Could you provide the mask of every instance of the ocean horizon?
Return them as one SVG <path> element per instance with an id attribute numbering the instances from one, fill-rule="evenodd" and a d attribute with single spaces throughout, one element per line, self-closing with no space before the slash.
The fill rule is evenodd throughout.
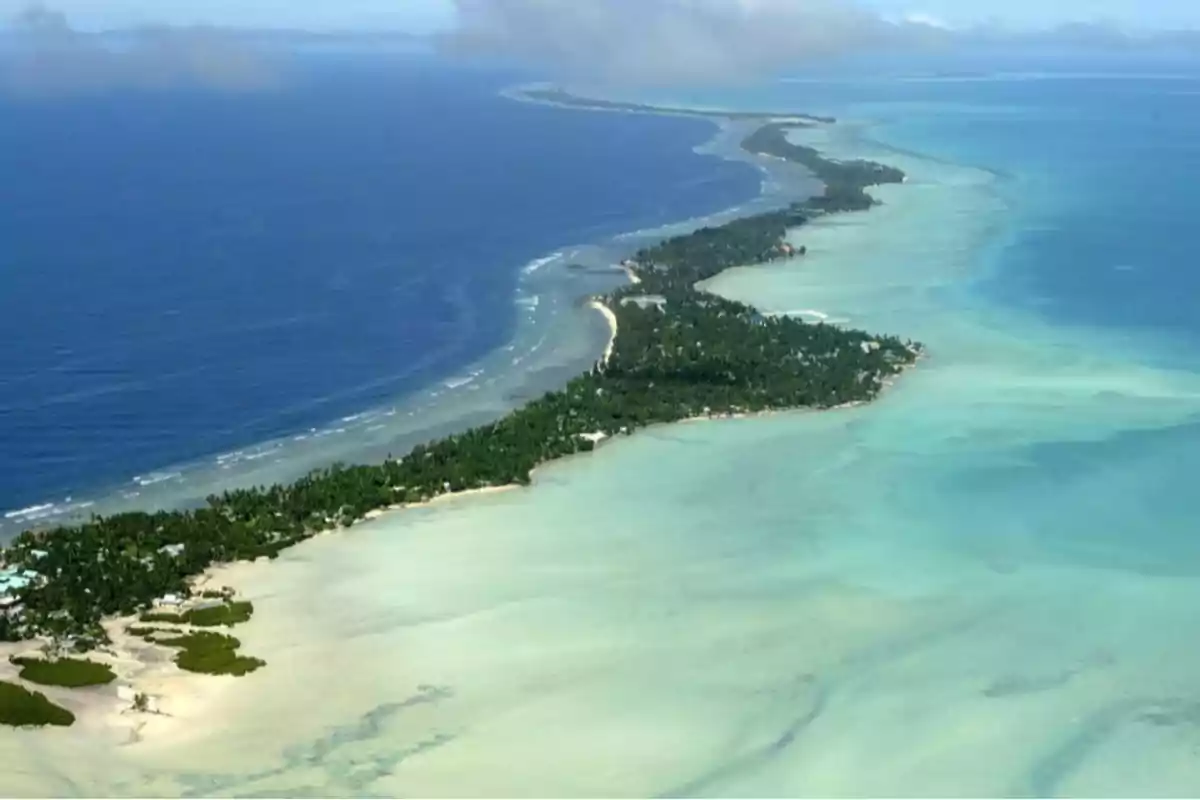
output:
<path id="1" fill-rule="evenodd" d="M 400 511 L 287 550 L 276 562 L 234 565 L 220 575 L 256 606 L 237 637 L 270 667 L 236 681 L 159 675 L 146 684 L 173 716 L 131 730 L 119 714 L 78 733 L 20 732 L 0 742 L 12 763 L 33 765 L 10 776 L 12 793 L 279 796 L 1187 796 L 1200 786 L 1196 718 L 1200 664 L 1188 644 L 1197 612 L 1200 502 L 1187 484 L 1200 450 L 1200 370 L 1193 262 L 1200 245 L 1187 232 L 1200 168 L 1200 66 L 1152 62 L 1136 70 L 1100 59 L 1027 65 L 966 63 L 954 80 L 939 71 L 825 75 L 733 90 L 623 94 L 624 101 L 833 115 L 840 121 L 790 134 L 834 159 L 865 158 L 904 169 L 906 182 L 871 190 L 882 204 L 867 212 L 832 215 L 791 232 L 804 258 L 731 270 L 708 282 L 709 290 L 770 312 L 805 316 L 923 341 L 929 354 L 876 402 L 859 408 L 662 426 L 539 470 L 531 488 Z M 568 231 L 544 231 L 542 249 L 502 260 L 514 267 L 497 278 L 494 335 L 471 354 L 487 363 L 492 413 L 500 413 L 528 368 L 511 360 L 550 349 L 542 386 L 595 359 L 603 347 L 604 321 L 567 299 L 623 280 L 609 268 L 622 249 L 720 211 L 729 217 L 805 196 L 813 184 L 794 169 L 745 157 L 736 125 L 539 107 L 523 124 L 585 126 L 598 140 L 622 131 L 621 152 L 654 142 L 638 175 L 613 173 L 604 220 L 582 211 Z M 456 425 L 475 401 L 443 407 L 436 397 L 396 413 Z M 530 319 L 532 296 L 558 298 L 553 320 Z M 710 187 L 676 206 L 655 193 L 690 190 Z M 522 137 L 488 139 L 497 158 Z M 580 192 L 570 183 L 553 205 Z"/>

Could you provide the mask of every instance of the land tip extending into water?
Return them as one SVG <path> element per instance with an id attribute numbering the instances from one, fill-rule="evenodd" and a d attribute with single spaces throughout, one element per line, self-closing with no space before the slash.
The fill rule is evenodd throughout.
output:
<path id="1" fill-rule="evenodd" d="M 116 664 L 141 663 L 145 650 L 174 652 L 174 669 L 238 677 L 259 670 L 265 662 L 241 652 L 238 638 L 208 628 L 235 626 L 251 618 L 252 605 L 234 600 L 232 591 L 207 588 L 217 566 L 277 557 L 285 549 L 326 531 L 347 527 L 388 510 L 425 504 L 450 495 L 528 485 L 536 468 L 559 458 L 593 450 L 601 441 L 655 424 L 804 408 L 829 409 L 870 401 L 921 355 L 922 346 L 896 337 L 759 313 L 755 308 L 703 291 L 702 283 L 729 269 L 803 256 L 804 249 L 788 242 L 790 232 L 825 214 L 867 210 L 876 202 L 865 189 L 905 179 L 901 171 L 868 161 L 833 161 L 788 139 L 789 129 L 808 123 L 770 117 L 741 143 L 747 152 L 803 165 L 825 184 L 822 194 L 784 207 L 676 236 L 637 251 L 621 264 L 630 284 L 588 300 L 608 320 L 611 336 L 602 356 L 589 371 L 498 420 L 418 447 L 404 456 L 373 465 L 332 465 L 289 484 L 226 491 L 197 509 L 125 513 L 68 526 L 23 532 L 2 554 L 6 567 L 40 576 L 18 591 L 0 621 L 0 640 L 41 644 L 42 654 L 13 662 L 23 669 L 16 681 L 52 676 L 52 686 L 99 686 L 119 678 L 131 710 L 153 713 L 153 698 L 129 689 L 130 676 L 113 672 Z M 0 691 L 0 723 L 64 725 L 71 712 L 13 682 Z M 574 107 L 637 112 L 653 108 L 580 100 Z M 544 93 L 533 100 L 566 105 L 570 95 Z M 93 653 L 99 662 L 75 658 Z"/>
<path id="2" fill-rule="evenodd" d="M 586 110 L 685 116 L 713 119 L 736 120 L 789 119 L 796 123 L 814 123 L 831 124 L 836 122 L 836 118 L 805 113 L 793 113 L 696 109 L 679 106 L 654 105 L 583 97 L 554 86 L 528 86 L 515 90 L 511 95 L 517 98 L 561 107 Z"/>

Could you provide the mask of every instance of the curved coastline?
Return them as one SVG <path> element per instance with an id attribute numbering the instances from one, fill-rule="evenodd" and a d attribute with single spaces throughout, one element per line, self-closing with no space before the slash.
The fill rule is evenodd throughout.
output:
<path id="1" fill-rule="evenodd" d="M 762 187 L 757 171 L 707 158 L 705 164 L 692 152 L 712 134 L 707 124 L 697 121 L 666 120 L 664 125 L 645 120 L 594 119 L 588 130 L 643 130 L 677 155 L 681 177 L 705 177 L 695 192 L 671 179 L 649 185 L 636 201 L 570 216 L 572 227 L 551 226 L 549 235 L 527 227 L 516 240 L 491 226 L 501 240 L 494 251 L 480 257 L 480 265 L 510 275 L 504 288 L 483 305 L 472 288 L 448 297 L 463 327 L 471 326 L 470 313 L 483 313 L 512 322 L 466 362 L 457 344 L 427 360 L 420 377 L 404 378 L 416 362 L 396 365 L 348 389 L 347 398 L 371 395 L 366 403 L 321 397 L 292 406 L 293 398 L 280 398 L 281 412 L 308 418 L 299 428 L 284 424 L 264 439 L 248 432 L 219 447 L 199 441 L 191 455 L 143 462 L 136 468 L 101 469 L 83 479 L 9 497 L 0 511 L 0 545 L 27 528 L 82 522 L 93 515 L 144 509 L 172 509 L 202 505 L 206 496 L 240 486 L 290 481 L 335 461 L 379 461 L 388 454 L 502 415 L 528 397 L 533 397 L 587 368 L 604 340 L 603 326 L 577 304 L 579 297 L 612 289 L 620 277 L 606 253 L 622 246 L 618 237 L 629 231 L 644 232 L 690 219 L 699 224 L 732 208 L 756 205 Z M 306 403 L 329 401 L 326 413 L 311 415 L 303 411 Z M 515 117 L 527 117 L 529 109 L 515 108 L 504 112 Z M 567 268 L 574 260 L 587 265 L 582 271 Z M 494 102 L 511 106 L 511 101 L 496 97 Z"/>
<path id="2" fill-rule="evenodd" d="M 181 462 L 159 465 L 143 473 L 75 492 L 64 498 L 44 498 L 26 507 L 5 509 L 0 516 L 0 546 L 26 529 L 83 523 L 93 515 L 107 516 L 134 510 L 170 510 L 202 506 L 206 497 L 236 487 L 292 481 L 309 470 L 337 461 L 379 460 L 392 451 L 462 430 L 510 412 L 522 399 L 536 396 L 584 369 L 592 362 L 595 343 L 574 309 L 586 283 L 610 289 L 621 271 L 613 265 L 628 247 L 732 218 L 812 191 L 812 182 L 792 174 L 772 179 L 784 164 L 747 164 L 765 176 L 755 196 L 713 212 L 613 235 L 600 241 L 564 245 L 521 266 L 514 301 L 519 317 L 513 338 L 482 358 L 447 374 L 433 384 L 380 406 L 363 409 L 310 429 Z M 723 135 L 719 119 L 716 133 L 694 151 L 729 161 L 746 162 L 738 147 L 713 149 Z M 569 269 L 576 262 L 586 265 L 583 284 Z M 498 94 L 519 102 L 511 88 Z M 688 117 L 706 119 L 701 113 Z"/>
<path id="3" fill-rule="evenodd" d="M 517 796 L 822 795 L 826 796 L 1187 795 L 1197 776 L 1188 711 L 1198 669 L 1189 642 L 1197 598 L 1191 528 L 1119 501 L 1145 463 L 1108 436 L 1140 425 L 1161 428 L 1198 408 L 1200 384 L 1141 369 L 1094 330 L 1080 337 L 967 292 L 1007 206 L 982 170 L 893 157 L 835 126 L 800 138 L 836 157 L 867 157 L 904 168 L 912 181 L 878 190 L 886 204 L 870 214 L 817 220 L 801 233 L 808 259 L 727 271 L 705 286 L 772 312 L 817 311 L 869 328 L 906 330 L 935 346 L 937 358 L 909 374 L 885 404 L 833 414 L 791 413 L 747 424 L 675 425 L 648 430 L 593 458 L 560 460 L 538 477 L 538 490 L 449 503 L 450 509 L 390 514 L 345 536 L 312 539 L 273 565 L 243 562 L 219 570 L 219 580 L 242 589 L 263 610 L 244 637 L 273 664 L 259 677 L 231 680 L 177 676 L 163 687 L 168 716 L 146 716 L 136 747 L 89 749 L 93 730 L 12 733 L 6 740 L 12 763 L 41 766 L 7 778 L 14 795 L 70 794 L 82 786 L 111 795 Z M 1165 553 L 1146 526 L 1162 522 L 1182 547 Z M 1143 480 L 1177 488 L 1187 483 L 1154 470 Z M 1068 442 L 1067 461 L 1038 454 Z M 320 686 L 322 703 L 304 702 Z"/>
<path id="4" fill-rule="evenodd" d="M 513 409 L 521 400 L 558 385 L 590 364 L 597 336 L 588 335 L 571 307 L 582 293 L 577 275 L 569 275 L 568 264 L 577 261 L 587 263 L 586 279 L 608 289 L 619 272 L 612 267 L 626 247 L 755 212 L 812 192 L 819 188 L 795 165 L 756 159 L 723 138 L 757 119 L 733 114 L 650 108 L 640 111 L 623 110 L 618 113 L 684 117 L 715 123 L 714 136 L 694 148 L 695 153 L 746 164 L 763 176 L 756 194 L 724 209 L 614 235 L 597 242 L 566 244 L 521 266 L 515 301 L 519 317 L 514 337 L 484 357 L 443 376 L 433 384 L 379 406 L 358 410 L 310 429 L 181 462 L 158 465 L 139 474 L 72 490 L 69 496 L 43 497 L 22 508 L 5 508 L 0 516 L 0 545 L 25 529 L 82 523 L 95 514 L 105 516 L 134 510 L 168 510 L 201 506 L 207 496 L 241 486 L 291 481 L 313 468 L 336 461 L 378 460 L 391 452 L 493 419 Z M 556 104 L 520 97 L 520 86 L 498 92 L 509 100 L 552 106 Z"/>
<path id="5" fill-rule="evenodd" d="M 859 394 L 833 394 L 819 401 L 816 394 L 804 401 L 757 400 L 729 402 L 723 389 L 707 398 L 702 410 L 698 404 L 681 412 L 669 410 L 664 418 L 652 418 L 623 425 L 595 420 L 583 427 L 598 429 L 578 432 L 568 452 L 531 462 L 529 472 L 508 483 L 456 486 L 447 483 L 445 489 L 400 502 L 380 503 L 347 509 L 300 535 L 269 537 L 258 554 L 273 557 L 282 549 L 318 534 L 343 529 L 359 521 L 374 519 L 386 511 L 417 507 L 473 493 L 500 491 L 528 483 L 533 468 L 570 452 L 585 452 L 611 436 L 656 423 L 772 412 L 814 405 L 819 408 L 837 408 L 869 400 L 892 383 L 887 376 L 897 373 L 920 357 L 921 348 L 892 338 L 851 331 L 849 337 L 820 323 L 808 324 L 785 317 L 760 316 L 752 307 L 721 300 L 700 288 L 704 282 L 732 267 L 797 256 L 787 238 L 791 229 L 806 223 L 812 217 L 840 211 L 862 211 L 873 205 L 866 195 L 848 197 L 827 183 L 827 193 L 804 203 L 793 203 L 788 210 L 736 218 L 716 228 L 706 228 L 670 239 L 653 248 L 642 248 L 634 258 L 621 263 L 620 268 L 631 281 L 628 286 L 588 302 L 603 315 L 610 328 L 610 339 L 590 378 L 602 378 L 609 369 L 615 352 L 629 363 L 629 347 L 621 347 L 620 317 L 627 317 L 644 339 L 647 320 L 660 311 L 648 310 L 635 301 L 656 290 L 704 317 L 732 316 L 741 320 L 743 335 L 766 327 L 775 332 L 762 339 L 800 342 L 795 336 L 811 337 L 810 330 L 847 345 L 855 355 L 861 350 L 858 382 L 864 385 Z M 122 677 L 137 690 L 147 684 L 136 676 L 145 671 L 146 646 L 134 640 L 141 639 L 154 645 L 152 637 L 129 635 L 136 617 L 124 616 L 105 621 L 103 635 L 95 628 L 74 628 L 76 636 L 108 638 L 107 655 L 118 668 L 132 664 L 141 666 L 122 670 Z M 700 251 L 690 245 L 700 236 L 702 242 L 705 231 L 734 231 L 729 235 L 736 243 L 738 235 L 745 239 L 742 249 L 699 268 L 694 263 Z M 49 535 L 23 535 L 8 560 L 28 564 L 45 556 L 32 555 L 54 541 Z M 843 174 L 850 185 L 857 181 L 864 187 L 879 182 L 898 182 L 903 176 L 897 172 L 880 172 L 876 163 L 867 175 L 856 175 L 853 168 L 869 162 L 861 162 Z M 227 569 L 216 565 L 205 568 L 199 580 L 190 586 L 173 585 L 182 595 L 197 594 Z M 160 669 L 151 670 L 160 692 L 155 700 L 171 693 L 162 690 L 162 681 L 172 679 Z M 775 118 L 764 120 L 756 115 L 752 118 L 765 130 L 780 122 Z M 744 147 L 746 140 L 742 139 L 743 149 L 752 155 L 780 158 Z M 225 494 L 225 501 L 254 492 L 234 492 Z M 26 600 L 36 604 L 36 589 Z M 810 149 L 803 157 L 811 160 L 815 152 Z M 142 720 L 135 729 L 140 732 L 147 724 Z M 866 373 L 874 376 L 863 384 Z M 391 464 L 408 462 L 411 456 Z M 631 365 L 627 363 L 620 365 L 627 371 Z M 144 607 L 145 597 L 136 604 Z M 336 475 L 337 468 L 325 478 Z M 801 159 L 782 158 L 793 162 Z"/>
<path id="6" fill-rule="evenodd" d="M 595 341 L 574 311 L 586 283 L 610 289 L 622 271 L 615 263 L 628 248 L 707 225 L 715 224 L 813 192 L 813 184 L 781 163 L 765 164 L 749 160 L 740 148 L 719 146 L 725 130 L 720 120 L 701 112 L 685 116 L 716 123 L 714 136 L 692 149 L 698 154 L 745 163 L 763 176 L 755 196 L 711 213 L 615 234 L 602 240 L 562 246 L 521 266 L 514 299 L 518 320 L 513 338 L 482 358 L 447 374 L 432 384 L 377 407 L 366 408 L 309 429 L 187 461 L 164 464 L 113 483 L 83 489 L 63 498 L 46 497 L 26 507 L 5 509 L 0 516 L 0 546 L 28 528 L 45 528 L 82 523 L 94 515 L 108 516 L 129 511 L 186 509 L 203 505 L 208 496 L 236 487 L 292 481 L 311 469 L 339 461 L 379 460 L 393 451 L 456 432 L 508 413 L 522 401 L 560 384 L 592 363 Z M 521 98 L 511 87 L 498 93 L 512 101 L 554 105 Z M 586 266 L 580 273 L 570 272 L 578 263 Z M 680 116 L 667 110 L 658 116 Z"/>

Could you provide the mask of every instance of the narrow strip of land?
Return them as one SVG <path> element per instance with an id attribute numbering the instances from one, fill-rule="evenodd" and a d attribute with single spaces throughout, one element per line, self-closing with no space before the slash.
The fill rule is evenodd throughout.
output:
<path id="1" fill-rule="evenodd" d="M 82 524 L 24 532 L 2 554 L 8 569 L 39 576 L 15 594 L 0 619 L 0 639 L 45 639 L 53 649 L 85 652 L 109 641 L 103 621 L 144 611 L 165 595 L 190 603 L 199 593 L 197 579 L 215 564 L 269 557 L 324 531 L 357 523 L 387 509 L 425 503 L 445 495 L 530 483 L 533 470 L 550 461 L 593 449 L 598 441 L 652 425 L 695 418 L 803 408 L 824 409 L 873 400 L 894 375 L 916 362 L 921 346 L 898 338 L 761 313 L 754 308 L 698 289 L 698 284 L 728 269 L 793 257 L 798 251 L 786 240 L 790 231 L 825 213 L 866 210 L 876 203 L 865 190 L 873 185 L 904 180 L 901 171 L 866 161 L 833 161 L 787 139 L 788 124 L 768 123 L 742 142 L 746 150 L 802 163 L 825 183 L 823 194 L 779 209 L 700 229 L 640 250 L 622 264 L 631 284 L 590 300 L 611 325 L 612 337 L 593 369 L 496 421 L 417 447 L 405 456 L 372 465 L 332 465 L 290 484 L 240 489 L 210 497 L 203 508 L 100 516 Z M 236 638 L 183 632 L 179 662 L 226 665 L 238 660 Z"/>
<path id="2" fill-rule="evenodd" d="M 802 113 L 793 113 L 696 109 L 679 106 L 655 105 L 581 97 L 555 87 L 529 87 L 517 91 L 517 96 L 543 103 L 564 107 L 588 110 L 687 116 L 717 119 L 739 120 L 778 119 L 784 118 L 801 122 L 834 123 L 836 118 Z"/>

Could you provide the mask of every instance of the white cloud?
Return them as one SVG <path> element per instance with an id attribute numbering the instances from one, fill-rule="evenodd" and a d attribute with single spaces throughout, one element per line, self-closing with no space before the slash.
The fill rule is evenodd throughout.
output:
<path id="1" fill-rule="evenodd" d="M 812 59 L 884 44 L 918 42 L 931 26 L 889 21 L 851 0 L 537 0 L 456 0 L 459 28 L 441 41 L 447 50 L 509 57 L 589 79 L 640 83 L 709 82 L 742 78 L 787 69 Z"/>
<path id="2" fill-rule="evenodd" d="M 64 15 L 39 4 L 26 8 L 12 21 L 6 48 L 0 56 L 0 88 L 25 93 L 71 93 L 121 88 L 155 89 L 189 85 L 241 90 L 262 88 L 273 84 L 274 74 L 265 62 L 229 34 L 210 28 L 141 28 L 124 33 L 118 44 L 74 30 Z"/>
<path id="3" fill-rule="evenodd" d="M 901 21 L 913 25 L 921 25 L 943 30 L 951 30 L 952 26 L 942 18 L 922 11 L 909 11 L 901 16 Z"/>

